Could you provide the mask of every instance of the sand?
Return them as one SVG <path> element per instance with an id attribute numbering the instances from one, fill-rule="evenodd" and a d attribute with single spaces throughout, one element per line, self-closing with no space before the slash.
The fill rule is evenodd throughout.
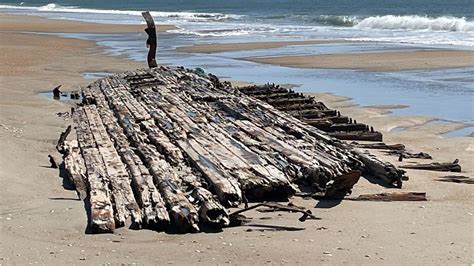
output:
<path id="1" fill-rule="evenodd" d="M 428 50 L 403 51 L 352 53 L 296 55 L 282 56 L 260 57 L 250 57 L 242 59 L 253 62 L 299 68 L 338 69 L 349 69 L 371 71 L 392 71 L 415 70 L 468 67 L 474 66 L 474 51 L 466 51 L 443 49 L 432 49 Z M 299 45 L 326 44 L 348 42 L 340 40 L 309 40 L 307 41 L 265 42 L 232 43 L 222 44 L 201 44 L 190 46 L 179 47 L 176 51 L 191 53 L 213 53 L 248 50 L 280 48 L 286 46 Z"/>
<path id="2" fill-rule="evenodd" d="M 146 26 L 143 21 L 143 25 L 122 25 L 100 24 L 63 20 L 52 20 L 40 17 L 30 16 L 22 16 L 0 13 L 0 31 L 29 32 L 43 32 L 66 33 L 119 33 L 142 32 Z M 174 25 L 157 25 L 157 31 L 162 32 L 176 28 Z"/>
<path id="3" fill-rule="evenodd" d="M 187 46 L 179 47 L 176 49 L 178 52 L 191 53 L 204 53 L 209 54 L 214 53 L 249 50 L 264 49 L 278 48 L 288 46 L 304 45 L 321 44 L 341 43 L 347 41 L 339 40 L 307 40 L 305 41 L 286 41 L 264 42 L 258 42 L 236 43 L 214 44 L 196 44 L 191 46 Z"/>
<path id="4" fill-rule="evenodd" d="M 341 202 L 292 199 L 294 203 L 309 207 L 321 220 L 302 223 L 297 220 L 298 214 L 249 212 L 254 223 L 306 227 L 303 232 L 269 232 L 247 231 L 250 227 L 229 228 L 220 233 L 206 233 L 182 235 L 173 235 L 146 230 L 119 229 L 115 234 L 89 235 L 84 234 L 87 219 L 83 203 L 77 200 L 75 191 L 64 189 L 57 170 L 48 168 L 48 154 L 54 154 L 58 158 L 54 145 L 60 133 L 71 121 L 57 117 L 55 113 L 69 110 L 70 104 L 44 98 L 36 94 L 62 83 L 65 90 L 71 90 L 91 82 L 81 77 L 83 71 L 118 72 L 147 65 L 120 58 L 108 56 L 92 42 L 42 35 L 1 32 L 0 37 L 1 64 L 0 69 L 0 193 L 0 264 L 102 264 L 107 263 L 122 264 L 239 264 L 248 265 L 277 264 L 302 265 L 328 264 L 469 264 L 474 262 L 472 225 L 474 209 L 472 205 L 473 188 L 469 185 L 435 182 L 435 178 L 444 174 L 425 171 L 409 171 L 410 181 L 405 182 L 403 191 L 427 191 L 430 202 Z M 438 161 L 448 161 L 459 158 L 466 172 L 461 174 L 473 176 L 472 162 L 473 142 L 469 137 L 445 139 L 434 134 L 440 130 L 423 124 L 433 118 L 425 117 L 388 117 L 384 115 L 385 109 L 355 107 L 345 98 L 321 93 L 320 99 L 363 122 L 373 125 L 378 129 L 385 130 L 398 125 L 412 126 L 404 132 L 386 134 L 387 143 L 405 143 L 411 150 L 430 152 Z M 399 191 L 395 189 L 387 189 L 363 179 L 354 187 L 354 195 L 386 191 Z M 61 29 L 62 22 L 55 21 L 55 28 Z M 396 157 L 384 157 L 394 162 Z"/>
<path id="5" fill-rule="evenodd" d="M 341 69 L 350 69 L 372 71 L 394 71 L 411 70 L 434 69 L 469 67 L 474 66 L 474 51 L 446 50 L 438 49 L 436 50 L 425 50 L 394 52 L 387 52 L 332 54 L 291 56 L 265 57 L 251 57 L 245 59 L 253 62 L 299 68 Z"/>

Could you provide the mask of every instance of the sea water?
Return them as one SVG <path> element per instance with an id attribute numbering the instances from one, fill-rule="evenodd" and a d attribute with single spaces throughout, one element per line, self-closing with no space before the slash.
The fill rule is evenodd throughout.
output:
<path id="1" fill-rule="evenodd" d="M 253 56 L 272 56 L 302 54 L 324 54 L 411 50 L 418 49 L 443 49 L 474 50 L 474 1 L 470 0 L 376 0 L 228 0 L 215 0 L 199 1 L 183 0 L 91 1 L 0 1 L 0 12 L 35 15 L 56 19 L 65 19 L 101 23 L 124 24 L 144 24 L 140 11 L 150 10 L 157 23 L 172 24 L 178 27 L 159 35 L 158 62 L 170 65 L 183 65 L 190 68 L 201 67 L 222 77 L 261 83 L 267 82 L 298 84 L 300 91 L 315 92 L 329 92 L 353 98 L 356 104 L 364 105 L 385 104 L 408 104 L 410 108 L 393 110 L 395 115 L 418 114 L 473 124 L 474 120 L 473 102 L 474 98 L 474 68 L 385 72 L 314 69 L 299 69 L 253 63 L 241 59 Z M 212 54 L 192 54 L 175 52 L 176 47 L 205 43 L 226 43 L 256 41 L 306 40 L 308 39 L 343 39 L 346 43 L 289 46 L 271 49 L 227 52 Z M 61 34 L 61 36 L 94 40 L 112 55 L 126 55 L 134 60 L 145 62 L 147 51 L 143 44 L 146 38 L 144 31 L 131 34 Z"/>

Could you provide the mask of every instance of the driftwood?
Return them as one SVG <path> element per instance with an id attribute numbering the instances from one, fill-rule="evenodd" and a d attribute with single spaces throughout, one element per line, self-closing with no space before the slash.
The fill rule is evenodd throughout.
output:
<path id="1" fill-rule="evenodd" d="M 284 226 L 278 225 L 258 224 L 250 224 L 248 223 L 244 225 L 250 227 L 258 227 L 256 228 L 250 228 L 244 231 L 249 232 L 256 231 L 260 232 L 271 231 L 291 231 L 289 232 L 296 231 L 301 231 L 306 229 L 302 227 Z"/>
<path id="2" fill-rule="evenodd" d="M 400 166 L 400 168 L 411 169 L 425 170 L 438 171 L 457 172 L 461 172 L 461 167 L 458 163 L 458 162 L 457 158 L 453 163 L 440 163 L 436 162 L 427 164 L 420 164 L 404 165 Z"/>
<path id="3" fill-rule="evenodd" d="M 305 222 L 308 218 L 318 220 L 319 218 L 313 215 L 311 211 L 301 207 L 299 207 L 292 205 L 285 205 L 274 202 L 262 202 L 264 203 L 259 203 L 254 205 L 234 212 L 229 215 L 231 218 L 239 215 L 244 212 L 261 207 L 266 207 L 279 211 L 297 212 L 303 214 L 299 219 L 300 222 Z"/>
<path id="4" fill-rule="evenodd" d="M 389 145 L 382 142 L 376 143 L 362 143 L 352 142 L 351 144 L 358 148 L 371 149 L 377 149 L 390 150 L 401 151 L 405 150 L 405 145 L 401 144 L 393 144 Z"/>
<path id="5" fill-rule="evenodd" d="M 63 154 L 65 153 L 64 148 L 64 143 L 71 131 L 71 125 L 69 125 L 64 132 L 61 133 L 57 143 L 56 148 L 61 154 Z"/>
<path id="6" fill-rule="evenodd" d="M 391 193 L 369 194 L 361 195 L 355 198 L 351 197 L 345 198 L 345 200 L 360 201 L 427 201 L 426 194 L 425 192 L 391 192 Z"/>
<path id="7" fill-rule="evenodd" d="M 445 182 L 461 183 L 466 184 L 474 184 L 474 179 L 466 176 L 442 176 L 444 177 L 437 178 L 436 181 Z"/>
<path id="8" fill-rule="evenodd" d="M 286 200 L 301 188 L 330 197 L 350 194 L 362 171 L 388 178 L 390 182 L 401 178 L 403 172 L 388 164 L 358 152 L 351 146 L 331 137 L 326 133 L 274 108 L 268 104 L 240 93 L 227 83 L 211 75 L 207 77 L 182 68 L 158 67 L 116 74 L 101 79 L 82 89 L 82 103 L 75 108 L 73 118 L 76 128 L 77 142 L 67 141 L 57 147 L 67 146 L 64 159 L 81 198 L 89 196 L 91 216 L 91 228 L 98 232 L 110 232 L 118 227 L 130 224 L 136 228 L 145 227 L 160 230 L 173 229 L 178 232 L 195 232 L 205 225 L 221 228 L 230 225 L 236 216 L 230 217 L 226 208 L 250 201 L 263 201 L 276 198 Z M 309 102 L 333 123 L 342 122 L 338 127 L 359 128 L 361 124 L 349 123 L 334 110 L 330 110 L 322 103 L 310 98 L 302 102 Z M 306 99 L 301 95 L 291 95 L 295 99 Z M 289 92 L 278 87 L 276 93 Z M 305 211 L 304 219 L 313 216 Z"/>
<path id="9" fill-rule="evenodd" d="M 403 158 L 407 159 L 411 158 L 424 159 L 432 159 L 432 157 L 428 154 L 423 152 L 415 153 L 410 152 L 405 150 L 405 145 L 401 144 L 393 144 L 389 145 L 384 143 L 361 143 L 353 142 L 350 144 L 358 148 L 367 149 L 377 149 L 386 150 L 385 153 L 391 155 L 399 156 L 401 162 Z"/>
<path id="10" fill-rule="evenodd" d="M 416 153 L 409 152 L 404 150 L 399 151 L 397 150 L 388 150 L 390 151 L 385 151 L 386 154 L 398 156 L 407 159 L 413 158 L 420 159 L 432 159 L 432 156 L 427 153 L 422 152 Z"/>

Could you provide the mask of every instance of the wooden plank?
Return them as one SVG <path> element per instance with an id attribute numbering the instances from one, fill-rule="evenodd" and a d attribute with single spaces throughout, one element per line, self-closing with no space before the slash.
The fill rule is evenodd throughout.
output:
<path id="1" fill-rule="evenodd" d="M 62 146 L 65 154 L 64 161 L 64 167 L 68 174 L 70 179 L 74 185 L 80 199 L 84 201 L 87 197 L 87 178 L 85 168 L 84 161 L 80 152 L 79 144 L 77 140 L 73 140 L 69 141 L 64 141 Z"/>
<path id="2" fill-rule="evenodd" d="M 93 232 L 113 232 L 115 228 L 114 213 L 111 197 L 111 193 L 108 187 L 109 179 L 103 168 L 103 164 L 91 133 L 88 121 L 83 108 L 77 108 L 76 112 L 76 131 L 79 145 L 81 149 L 85 164 L 88 182 L 90 189 L 90 207 L 91 211 L 90 218 L 90 227 Z"/>

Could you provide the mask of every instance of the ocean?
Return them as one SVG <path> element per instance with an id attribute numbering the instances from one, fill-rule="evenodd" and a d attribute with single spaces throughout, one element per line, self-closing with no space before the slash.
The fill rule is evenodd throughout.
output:
<path id="1" fill-rule="evenodd" d="M 246 0 L 218 0 L 196 1 L 187 0 L 133 1 L 54 1 L 32 1 L 0 1 L 0 9 L 26 13 L 37 13 L 45 16 L 103 23 L 137 24 L 143 22 L 139 12 L 148 9 L 159 23 L 169 23 L 179 26 L 175 33 L 203 36 L 260 36 L 306 38 L 340 38 L 352 40 L 396 42 L 426 44 L 474 46 L 474 0 L 392 0 L 388 1 L 376 0 Z"/>
<path id="2" fill-rule="evenodd" d="M 292 83 L 299 86 L 302 91 L 330 92 L 351 97 L 358 105 L 393 104 L 407 104 L 409 108 L 394 110 L 393 115 L 418 114 L 431 116 L 444 120 L 462 122 L 471 127 L 474 122 L 474 81 L 474 68 L 386 72 L 367 72 L 346 70 L 296 69 L 252 63 L 240 59 L 249 56 L 264 56 L 298 54 L 357 52 L 385 50 L 422 49 L 444 48 L 467 50 L 474 50 L 474 0 L 468 0 L 317 0 L 217 0 L 197 1 L 185 0 L 93 1 L 25 1 L 0 1 L 0 12 L 43 16 L 53 19 L 65 19 L 101 23 L 124 24 L 144 24 L 140 11 L 149 10 L 158 23 L 174 25 L 178 27 L 159 36 L 158 62 L 166 64 L 199 67 L 225 78 L 258 82 Z M 358 42 L 333 45 L 315 45 L 293 46 L 264 50 L 229 52 L 214 54 L 186 54 L 175 52 L 176 47 L 202 43 L 224 43 L 254 41 L 303 40 L 308 39 L 339 39 Z M 110 35 L 84 34 L 60 34 L 66 37 L 94 40 L 111 54 L 126 55 L 134 60 L 145 61 L 147 51 L 142 44 L 147 37 L 141 32 L 134 34 Z"/>

